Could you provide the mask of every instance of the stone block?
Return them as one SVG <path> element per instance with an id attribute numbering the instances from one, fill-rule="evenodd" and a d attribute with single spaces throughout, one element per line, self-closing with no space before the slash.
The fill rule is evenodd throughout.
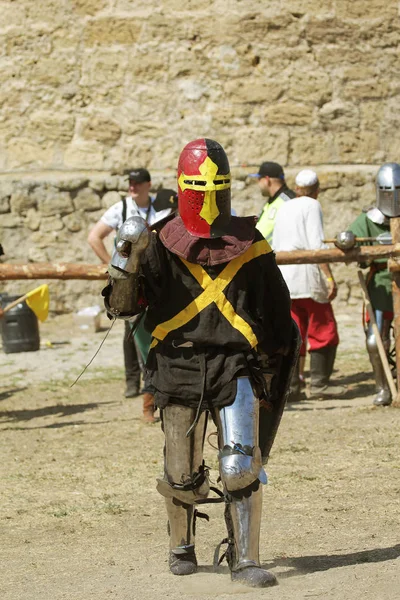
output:
<path id="1" fill-rule="evenodd" d="M 73 191 L 82 188 L 88 184 L 88 178 L 84 177 L 77 177 L 73 176 L 69 178 L 62 178 L 57 181 L 57 187 L 64 191 Z"/>
<path id="2" fill-rule="evenodd" d="M 335 135 L 335 145 L 338 157 L 340 162 L 367 163 L 373 163 L 379 161 L 381 156 L 381 149 L 379 136 L 377 132 L 353 130 L 354 131 L 340 132 Z"/>
<path id="3" fill-rule="evenodd" d="M 102 198 L 101 203 L 102 201 L 102 206 L 106 209 L 107 209 L 116 203 L 120 201 L 121 201 L 122 197 L 118 192 L 114 191 L 108 191 Z"/>
<path id="4" fill-rule="evenodd" d="M 84 211 L 76 211 L 68 215 L 62 217 L 62 221 L 68 231 L 75 233 L 81 231 L 83 223 L 85 225 Z"/>
<path id="5" fill-rule="evenodd" d="M 77 210 L 88 211 L 88 212 L 98 210 L 101 206 L 101 200 L 99 195 L 93 190 L 89 188 L 85 188 L 80 190 L 76 196 L 73 201 L 74 205 Z"/>
<path id="6" fill-rule="evenodd" d="M 331 170 L 331 168 L 325 170 L 324 168 L 318 167 L 317 171 L 321 192 L 331 188 L 338 188 L 342 179 L 342 175 L 335 171 Z"/>
<path id="7" fill-rule="evenodd" d="M 100 115 L 94 115 L 90 117 L 83 119 L 78 126 L 78 134 L 84 139 L 98 141 L 107 144 L 113 144 L 120 138 L 122 131 L 118 123 L 113 119 Z"/>
<path id="8" fill-rule="evenodd" d="M 119 187 L 119 183 L 120 179 L 118 175 L 113 175 L 106 177 L 104 181 L 104 186 L 106 190 L 117 190 Z"/>
<path id="9" fill-rule="evenodd" d="M 142 30 L 146 26 L 142 19 L 125 17 L 108 17 L 102 17 L 86 22 L 83 33 L 84 42 L 87 47 L 91 47 L 97 45 L 103 45 L 108 46 L 116 44 L 126 45 L 130 46 L 138 41 Z"/>
<path id="10" fill-rule="evenodd" d="M 369 48 L 369 51 L 359 49 L 350 43 L 340 44 L 342 43 L 334 43 L 338 40 L 335 40 L 330 43 L 326 42 L 315 46 L 313 46 L 313 53 L 319 66 L 333 71 L 339 65 L 351 64 L 358 65 L 369 61 L 369 54 L 372 54 L 371 59 L 371 63 L 375 57 Z"/>
<path id="11" fill-rule="evenodd" d="M 264 116 L 265 122 L 278 125 L 285 125 L 289 126 L 296 125 L 309 125 L 312 121 L 314 111 L 313 107 L 308 105 L 288 101 L 277 103 L 275 105 L 266 107 L 264 111 Z"/>
<path id="12" fill-rule="evenodd" d="M 0 181 L 0 213 L 9 212 L 10 208 L 10 199 L 13 192 L 16 186 L 15 182 L 9 181 Z"/>
<path id="13" fill-rule="evenodd" d="M 400 162 L 400 141 L 399 136 L 393 134 L 389 135 L 382 140 L 382 154 L 380 162 Z"/>
<path id="14" fill-rule="evenodd" d="M 318 112 L 318 118 L 324 130 L 329 131 L 344 131 L 358 127 L 360 122 L 359 108 L 358 105 L 348 102 L 343 102 L 340 98 L 323 105 Z"/>
<path id="15" fill-rule="evenodd" d="M 29 229 L 32 231 L 38 231 L 40 227 L 41 220 L 41 216 L 39 212 L 33 208 L 29 208 L 26 212 L 26 215 L 24 225 Z"/>
<path id="16" fill-rule="evenodd" d="M 287 94 L 290 99 L 299 102 L 321 106 L 332 98 L 332 82 L 328 73 L 322 71 L 319 65 L 315 63 L 302 62 L 296 66 L 294 72 L 290 75 L 289 82 L 289 89 Z"/>
<path id="17" fill-rule="evenodd" d="M 106 8 L 108 4 L 108 0 L 72 0 L 72 6 L 74 11 L 78 14 L 83 16 L 88 15 L 92 16 L 99 12 L 105 8 Z"/>
<path id="18" fill-rule="evenodd" d="M 95 177 L 90 179 L 88 184 L 90 188 L 97 192 L 102 192 L 104 189 L 104 177 L 100 176 L 102 177 Z"/>
<path id="19" fill-rule="evenodd" d="M 80 86 L 99 87 L 107 89 L 116 86 L 123 85 L 128 65 L 128 57 L 126 53 L 113 48 L 107 50 L 103 49 L 99 49 L 95 52 L 91 51 L 87 51 L 83 52 L 82 63 L 82 74 L 80 82 Z"/>
<path id="20" fill-rule="evenodd" d="M 2 228 L 8 228 L 15 229 L 21 226 L 22 222 L 21 218 L 16 214 L 12 213 L 7 213 L 2 215 L 0 224 Z"/>
<path id="21" fill-rule="evenodd" d="M 43 217 L 41 218 L 40 227 L 40 231 L 46 233 L 50 233 L 60 231 L 64 228 L 64 224 L 62 220 L 58 214 L 57 216 Z"/>
<path id="22" fill-rule="evenodd" d="M 320 16 L 317 14 L 316 16 L 312 16 L 306 24 L 305 33 L 307 41 L 312 44 L 321 44 L 325 45 L 331 43 L 335 43 L 339 40 L 342 42 L 350 42 L 355 35 L 357 30 L 356 25 L 352 25 L 343 20 L 333 16 Z"/>
<path id="23" fill-rule="evenodd" d="M 255 127 L 237 127 L 231 139 L 226 145 L 221 139 L 221 142 L 227 152 L 231 165 L 241 165 L 245 164 L 250 165 L 258 165 L 265 160 L 273 160 L 278 162 L 283 165 L 286 165 L 288 160 L 289 138 L 289 134 L 287 130 L 283 128 L 272 128 L 265 126 Z"/>
<path id="24" fill-rule="evenodd" d="M 243 81 L 237 79 L 227 80 L 224 84 L 224 92 L 232 104 L 233 108 L 235 104 L 242 103 L 250 103 L 252 104 L 270 102 L 276 101 L 282 94 L 285 88 L 284 84 L 277 81 L 271 87 L 271 82 L 266 78 L 261 75 L 257 77 L 249 78 Z"/>
<path id="25" fill-rule="evenodd" d="M 145 53 L 136 54 L 129 67 L 128 73 L 135 86 L 140 82 L 146 82 L 150 81 L 155 82 L 159 80 L 165 81 L 165 74 L 169 69 L 169 60 L 170 62 L 169 52 L 163 52 L 162 45 L 158 43 L 157 48 L 149 48 L 150 51 Z M 183 74 L 187 75 L 195 72 L 193 63 L 189 72 L 186 68 Z M 177 72 L 177 65 L 174 64 L 173 69 Z M 182 69 L 177 74 L 177 78 L 181 72 L 182 74 Z M 192 55 L 192 61 L 194 61 Z"/>
<path id="26" fill-rule="evenodd" d="M 46 263 L 53 260 L 51 253 L 47 249 L 43 248 L 38 248 L 37 246 L 33 246 L 28 248 L 28 262 L 39 263 L 45 262 Z"/>
<path id="27" fill-rule="evenodd" d="M 367 5 L 364 0 L 336 0 L 335 5 L 335 13 L 339 18 L 348 19 L 354 19 L 358 21 L 377 19 L 384 17 L 387 19 L 395 19 L 398 15 L 398 3 L 391 0 L 368 0 Z"/>
<path id="28" fill-rule="evenodd" d="M 285 0 L 284 6 L 285 10 L 299 17 L 309 14 L 313 15 L 316 11 L 316 7 L 315 0 Z M 325 0 L 322 4 L 318 6 L 318 14 L 331 13 L 333 12 L 333 0 Z"/>
<path id="29" fill-rule="evenodd" d="M 10 205 L 12 213 L 21 214 L 26 214 L 28 209 L 36 207 L 37 201 L 33 194 L 29 193 L 28 189 L 16 189 L 12 194 L 10 200 Z"/>
<path id="30" fill-rule="evenodd" d="M 2 195 L 4 196 L 0 196 L 0 214 L 6 213 L 10 212 L 10 196 L 6 196 Z"/>
<path id="31" fill-rule="evenodd" d="M 103 165 L 103 150 L 100 144 L 95 142 L 81 141 L 73 141 L 68 147 L 64 155 L 64 162 L 65 166 L 78 169 L 84 168 L 87 169 L 101 169 Z"/>
<path id="32" fill-rule="evenodd" d="M 30 84 L 36 86 L 41 85 L 45 85 L 53 87 L 57 87 L 73 83 L 74 79 L 79 75 L 79 66 L 76 59 L 75 52 L 71 51 L 60 52 L 57 55 L 45 56 L 33 63 L 27 71 L 25 77 Z"/>
<path id="33" fill-rule="evenodd" d="M 34 191 L 33 196 L 37 202 L 38 209 L 43 216 L 65 215 L 73 212 L 74 208 L 70 194 L 67 192 L 61 192 L 57 187 L 47 184 L 39 185 Z"/>
<path id="34" fill-rule="evenodd" d="M 348 99 L 357 102 L 370 99 L 380 99 L 388 95 L 389 87 L 389 82 L 381 78 L 377 79 L 373 79 L 358 81 L 349 81 L 344 85 L 342 94 L 344 99 Z"/>
<path id="35" fill-rule="evenodd" d="M 127 178 L 126 175 L 122 175 L 124 176 L 119 176 L 118 181 L 118 190 L 123 192 L 127 192 L 129 188 L 129 183 Z"/>
<path id="36" fill-rule="evenodd" d="M 31 114 L 25 128 L 25 132 L 29 137 L 37 142 L 42 142 L 48 140 L 54 140 L 60 142 L 67 142 L 71 140 L 74 134 L 75 120 L 74 116 L 68 113 L 62 113 L 58 111 L 48 111 L 38 110 Z"/>
<path id="37" fill-rule="evenodd" d="M 7 145 L 7 166 L 9 169 L 18 168 L 29 165 L 31 166 L 46 167 L 52 164 L 53 151 L 54 151 L 52 143 L 48 145 L 46 144 L 42 145 L 24 137 L 10 140 Z"/>
<path id="38" fill-rule="evenodd" d="M 333 137 L 331 133 L 310 132 L 306 129 L 301 132 L 292 133 L 291 140 L 289 158 L 289 165 L 296 165 L 300 164 L 305 165 L 312 165 L 316 166 L 322 164 L 336 162 L 336 152 L 333 143 Z"/>

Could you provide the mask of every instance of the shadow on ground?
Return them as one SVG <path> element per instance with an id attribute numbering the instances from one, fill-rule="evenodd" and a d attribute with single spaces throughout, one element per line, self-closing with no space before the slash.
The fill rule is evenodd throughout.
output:
<path id="1" fill-rule="evenodd" d="M 25 387 L 12 388 L 4 391 L 0 392 L 0 401 L 6 400 L 7 399 L 11 397 L 15 394 L 19 392 L 23 391 L 27 389 L 26 385 Z"/>
<path id="2" fill-rule="evenodd" d="M 36 418 L 46 417 L 52 415 L 56 415 L 62 417 L 82 413 L 99 407 L 99 403 L 84 403 L 86 404 L 64 405 L 59 404 L 53 406 L 43 407 L 35 409 L 24 409 L 18 410 L 0 411 L 0 418 L 4 423 L 11 422 L 29 421 Z M 101 406 L 107 404 L 111 404 L 111 402 L 107 403 L 102 402 Z"/>
<path id="3" fill-rule="evenodd" d="M 334 568 L 338 568 L 356 565 L 366 563 L 377 563 L 396 559 L 400 557 L 400 544 L 391 547 L 368 550 L 346 554 L 332 555 L 325 555 L 290 557 L 273 561 L 275 567 L 293 567 L 290 571 L 281 573 L 278 577 L 282 578 L 328 570 Z M 269 562 L 268 566 L 270 569 L 271 565 Z"/>

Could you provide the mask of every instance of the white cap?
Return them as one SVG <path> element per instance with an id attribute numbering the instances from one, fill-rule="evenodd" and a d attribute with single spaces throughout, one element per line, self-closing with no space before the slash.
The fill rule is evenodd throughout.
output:
<path id="1" fill-rule="evenodd" d="M 317 175 L 314 170 L 308 169 L 304 169 L 298 173 L 295 179 L 295 182 L 297 186 L 302 187 L 306 187 L 315 185 L 318 181 L 318 179 Z"/>

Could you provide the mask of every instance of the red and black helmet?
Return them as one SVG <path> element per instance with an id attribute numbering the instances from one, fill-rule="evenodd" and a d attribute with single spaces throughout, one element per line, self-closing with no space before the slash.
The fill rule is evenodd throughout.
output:
<path id="1" fill-rule="evenodd" d="M 185 146 L 180 156 L 178 166 L 178 211 L 188 232 L 196 237 L 209 238 L 220 237 L 225 235 L 231 216 L 231 179 L 228 159 L 224 150 L 218 142 L 209 139 L 203 138 L 191 142 Z"/>

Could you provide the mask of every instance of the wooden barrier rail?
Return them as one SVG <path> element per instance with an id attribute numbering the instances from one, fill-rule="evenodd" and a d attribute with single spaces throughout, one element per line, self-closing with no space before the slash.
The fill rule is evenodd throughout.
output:
<path id="1" fill-rule="evenodd" d="M 102 264 L 98 265 L 78 263 L 38 263 L 16 264 L 0 263 L 0 280 L 47 279 L 59 279 L 63 280 L 74 279 L 90 280 L 107 279 L 107 266 Z M 361 246 L 347 251 L 343 251 L 337 248 L 317 250 L 305 250 L 277 252 L 276 257 L 277 263 L 282 265 L 293 264 L 313 264 L 342 262 L 346 263 L 355 262 L 360 263 L 381 258 L 393 259 L 393 263 L 399 265 L 394 259 L 400 256 L 400 243 L 392 245 L 372 246 Z"/>
<path id="2" fill-rule="evenodd" d="M 285 252 L 276 252 L 277 263 L 281 265 L 296 264 L 313 264 L 342 262 L 347 263 L 355 262 L 360 263 L 383 258 L 388 259 L 388 269 L 393 272 L 393 284 L 394 322 L 397 371 L 397 381 L 400 382 L 400 218 L 391 219 L 392 238 L 395 243 L 391 245 L 361 246 L 345 251 L 335 248 L 316 250 L 304 250 Z M 63 263 L 40 263 L 14 264 L 0 263 L 0 281 L 11 280 L 51 279 L 66 280 L 74 279 L 85 280 L 103 280 L 107 279 L 106 265 Z M 400 395 L 399 392 L 393 403 L 396 406 L 400 406 Z"/>

